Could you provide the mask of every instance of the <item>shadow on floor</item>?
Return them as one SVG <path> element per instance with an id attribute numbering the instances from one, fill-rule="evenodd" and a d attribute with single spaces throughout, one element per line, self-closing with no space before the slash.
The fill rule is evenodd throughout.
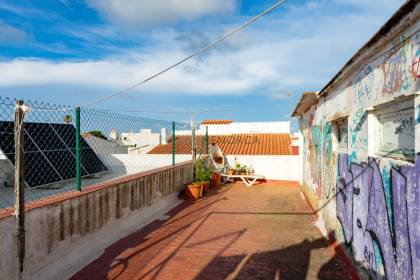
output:
<path id="1" fill-rule="evenodd" d="M 195 207 L 194 202 L 185 202 L 175 207 L 167 213 L 168 220 L 156 220 L 130 235 L 122 239 L 105 249 L 101 257 L 92 262 L 70 278 L 73 279 L 117 279 L 128 269 L 128 264 L 139 256 L 150 251 L 155 251 L 155 248 L 170 243 L 177 238 L 177 235 L 190 227 L 193 222 L 185 222 L 189 220 L 199 222 L 200 224 L 205 222 L 209 215 L 207 211 L 211 206 L 227 198 L 222 194 L 228 190 L 226 188 L 213 191 L 206 197 L 200 200 L 202 202 Z M 165 234 L 156 239 L 153 239 L 153 242 L 147 242 L 151 235 L 158 230 L 164 230 Z M 130 248 L 133 248 L 128 254 L 120 255 Z M 138 249 L 134 249 L 141 244 L 148 244 Z M 177 215 L 186 211 L 188 212 L 180 216 Z M 153 254 L 148 258 L 153 259 Z M 193 211 L 189 211 L 190 208 L 194 208 Z"/>
<path id="2" fill-rule="evenodd" d="M 102 256 L 77 273 L 72 279 L 132 279 L 127 275 L 135 275 L 136 279 L 167 279 L 169 278 L 161 278 L 168 268 L 175 260 L 182 263 L 178 266 L 185 267 L 186 263 L 180 257 L 180 251 L 191 250 L 203 242 L 191 243 L 191 239 L 212 215 L 223 214 L 227 215 L 239 213 L 209 210 L 212 206 L 228 198 L 224 194 L 227 188 L 208 196 L 198 204 L 185 202 L 176 207 L 167 213 L 170 219 L 163 221 L 156 220 L 135 233 L 119 241 L 107 248 Z M 177 271 L 181 274 L 170 279 L 329 279 L 351 279 L 351 268 L 345 266 L 345 263 L 338 252 L 326 262 L 321 263 L 315 256 L 310 257 L 313 250 L 325 248 L 326 254 L 332 255 L 326 239 L 306 240 L 282 249 L 255 253 L 248 255 L 237 254 L 239 255 L 226 256 L 226 252 L 242 237 L 247 229 L 240 229 L 205 241 L 203 243 L 217 242 L 217 240 L 227 240 L 225 244 L 209 261 L 201 264 L 191 277 L 185 274 L 183 270 Z M 271 212 L 267 213 L 251 212 L 243 212 L 249 215 L 314 215 L 311 211 L 299 213 L 281 213 Z M 316 266 L 318 271 L 308 270 Z M 162 256 L 161 252 L 166 252 Z"/>
<path id="3" fill-rule="evenodd" d="M 221 256 L 215 257 L 199 274 L 195 279 L 199 280 L 204 279 L 298 279 L 314 279 L 312 275 L 308 275 L 310 264 L 317 261 L 311 255 L 311 251 L 314 250 L 328 247 L 328 241 L 323 238 L 321 238 L 311 241 L 305 240 L 300 243 L 278 250 L 259 252 L 249 255 Z M 341 280 L 352 279 L 352 270 L 344 264 L 342 257 L 337 253 L 327 262 L 322 265 L 316 276 L 317 279 Z"/>

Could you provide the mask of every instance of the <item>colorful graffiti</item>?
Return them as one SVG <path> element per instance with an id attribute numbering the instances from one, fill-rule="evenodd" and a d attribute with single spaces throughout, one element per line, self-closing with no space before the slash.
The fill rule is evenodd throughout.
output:
<path id="1" fill-rule="evenodd" d="M 416 34 L 416 35 L 413 40 L 413 56 L 411 65 L 409 71 L 416 81 L 419 77 L 420 79 L 420 34 Z"/>
<path id="2" fill-rule="evenodd" d="M 306 122 L 304 135 L 306 148 L 304 184 L 317 196 L 321 205 L 333 205 L 319 210 L 319 215 L 324 221 L 328 230 L 334 230 L 341 226 L 344 240 L 350 247 L 349 252 L 367 268 L 373 279 L 420 279 L 420 174 L 420 154 L 416 155 L 413 146 L 417 147 L 418 153 L 420 143 L 413 131 L 417 132 L 420 121 L 420 112 L 419 99 L 397 99 L 398 95 L 413 95 L 418 89 L 418 79 L 420 75 L 420 33 L 412 37 L 404 39 L 384 55 L 378 56 L 361 67 L 349 82 L 345 77 L 330 89 L 328 94 L 307 112 L 303 118 Z M 337 154 L 343 150 L 334 141 L 334 119 L 348 115 L 348 141 L 347 154 Z M 415 158 L 415 164 L 398 160 L 384 153 L 382 157 L 374 158 L 370 155 L 381 148 L 397 156 L 400 149 L 403 156 L 398 158 L 411 161 Z M 377 119 L 367 116 L 387 112 L 388 108 L 390 113 L 383 116 L 380 137 L 371 137 L 379 134 L 377 128 Z M 410 113 L 396 112 L 405 105 L 412 101 L 417 115 Z M 335 204 L 329 204 L 331 197 L 336 193 Z"/>
<path id="3" fill-rule="evenodd" d="M 314 164 L 318 161 L 322 159 L 320 157 L 320 153 L 322 142 L 322 138 L 318 126 L 313 126 L 314 116 L 314 110 L 310 110 L 306 115 L 304 119 L 304 138 L 308 140 L 305 141 L 304 152 L 305 162 L 311 163 L 308 168 L 304 168 L 303 172 L 307 182 L 310 182 L 313 188 L 314 193 L 316 194 L 318 198 L 321 198 L 322 194 L 321 169 L 320 165 Z"/>
<path id="4" fill-rule="evenodd" d="M 338 160 L 337 197 L 336 195 L 337 216 L 342 226 L 345 240 L 352 247 L 355 259 L 362 262 L 370 272 L 372 279 L 383 276 L 387 279 L 420 279 L 420 230 L 419 226 L 420 220 L 420 176 L 415 175 L 420 173 L 420 164 L 418 159 L 417 166 L 409 166 L 391 167 L 389 172 L 381 172 L 378 162 L 372 158 L 368 158 L 368 161 L 360 164 L 351 163 L 349 168 L 348 158 L 347 154 L 339 154 Z M 386 183 L 385 176 L 389 179 L 390 199 L 387 198 Z M 385 275 L 380 275 L 382 270 Z"/>
<path id="5" fill-rule="evenodd" d="M 385 56 L 384 62 L 380 66 L 383 72 L 384 78 L 383 92 L 390 94 L 398 92 L 404 92 L 408 90 L 411 85 L 411 81 L 408 70 L 406 72 L 407 66 L 407 56 L 409 55 L 411 48 L 411 43 L 407 41 L 408 42 L 403 43 L 401 47 L 393 49 L 388 53 Z"/>
<path id="6" fill-rule="evenodd" d="M 352 85 L 353 83 L 352 89 L 353 87 L 354 100 L 355 104 L 360 106 L 364 104 L 369 97 L 369 95 L 372 91 L 372 88 L 374 80 L 374 76 L 373 71 L 371 66 L 366 66 L 368 67 L 364 67 L 356 74 L 355 79 L 354 78 Z"/>
<path id="7" fill-rule="evenodd" d="M 358 110 L 351 118 L 351 120 L 349 128 L 349 138 L 350 150 L 354 151 L 355 150 L 357 149 L 359 154 L 362 153 L 366 153 L 367 151 L 367 136 L 362 129 L 362 128 L 365 124 L 367 119 L 367 114 L 362 110 Z M 356 159 L 357 157 L 358 156 L 354 155 L 353 159 Z"/>
<path id="8" fill-rule="evenodd" d="M 420 122 L 420 104 L 418 107 L 417 118 L 418 119 L 416 119 L 419 124 Z"/>
<path id="9" fill-rule="evenodd" d="M 336 154 L 333 153 L 332 140 L 332 126 L 330 122 L 327 122 L 323 127 L 322 139 L 321 140 L 323 144 L 323 159 L 325 163 L 323 173 L 324 175 L 323 180 L 323 184 L 322 193 L 326 199 L 330 198 L 334 193 L 335 187 L 334 177 L 335 179 L 335 170 L 334 170 Z"/>

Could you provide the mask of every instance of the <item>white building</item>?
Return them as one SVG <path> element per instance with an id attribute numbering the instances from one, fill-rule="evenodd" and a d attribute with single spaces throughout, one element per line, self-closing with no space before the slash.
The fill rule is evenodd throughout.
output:
<path id="1" fill-rule="evenodd" d="M 142 129 L 138 132 L 129 132 L 119 133 L 114 129 L 110 131 L 110 139 L 120 143 L 124 146 L 128 147 L 128 153 L 133 154 L 142 154 L 146 153 L 150 150 L 156 146 L 160 144 L 166 144 L 167 140 L 166 138 L 167 136 L 166 128 L 162 128 L 160 133 L 156 133 L 149 129 Z"/>
<path id="2" fill-rule="evenodd" d="M 229 120 L 204 120 L 196 130 L 196 135 L 205 135 L 207 127 L 208 135 L 218 135 L 241 134 L 248 134 L 257 133 L 261 134 L 270 133 L 283 133 L 290 134 L 290 121 L 272 121 L 250 122 L 236 122 Z M 191 135 L 191 130 L 177 130 L 175 135 Z"/>

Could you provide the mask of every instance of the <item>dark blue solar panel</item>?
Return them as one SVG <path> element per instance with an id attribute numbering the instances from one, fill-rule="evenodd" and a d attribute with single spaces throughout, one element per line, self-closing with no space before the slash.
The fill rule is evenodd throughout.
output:
<path id="1" fill-rule="evenodd" d="M 66 124 L 34 123 L 29 122 L 24 124 L 24 140 L 25 162 L 25 181 L 29 187 L 34 187 L 52 184 L 68 180 L 74 179 L 76 174 L 75 169 L 76 164 L 75 147 L 75 141 L 76 131 L 74 125 Z M 82 176 L 88 176 L 107 171 L 108 170 L 92 149 L 81 136 L 81 172 Z M 0 122 L 0 148 L 9 160 L 14 164 L 14 126 L 13 122 Z"/>

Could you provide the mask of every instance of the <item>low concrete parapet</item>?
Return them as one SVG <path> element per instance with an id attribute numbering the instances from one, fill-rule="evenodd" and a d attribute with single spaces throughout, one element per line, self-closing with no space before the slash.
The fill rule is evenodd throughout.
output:
<path id="1" fill-rule="evenodd" d="M 173 166 L 165 167 L 150 171 L 128 176 L 88 187 L 81 192 L 71 192 L 62 194 L 36 202 L 27 205 L 26 220 L 26 252 L 23 279 L 66 279 L 100 255 L 104 248 L 133 232 L 162 215 L 179 203 L 178 194 L 185 185 L 193 181 L 193 171 L 191 161 Z M 0 261 L 0 279 L 17 279 L 18 268 L 17 264 L 15 234 L 15 219 L 11 208 L 0 213 L 0 250 L 2 254 Z"/>

